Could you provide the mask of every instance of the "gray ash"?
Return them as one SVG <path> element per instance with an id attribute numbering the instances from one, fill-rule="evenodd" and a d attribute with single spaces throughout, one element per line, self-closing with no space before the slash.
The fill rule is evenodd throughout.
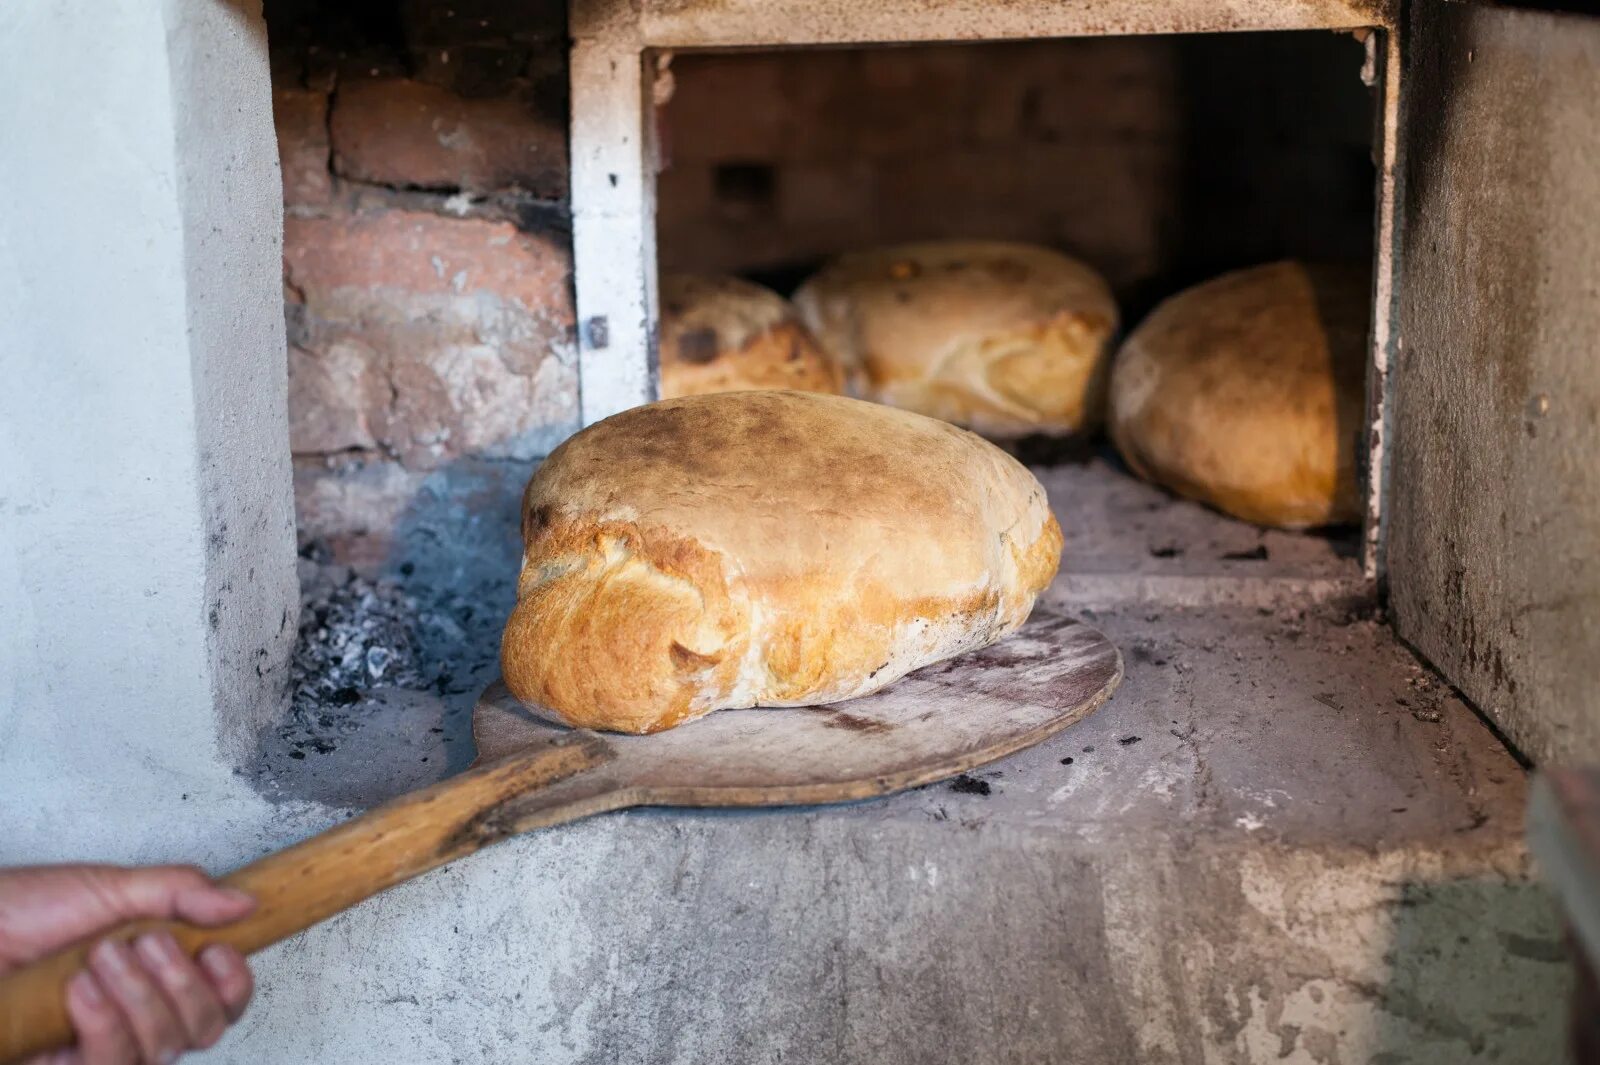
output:
<path id="1" fill-rule="evenodd" d="M 369 578 L 342 566 L 301 563 L 302 607 L 297 643 L 291 665 L 292 690 L 290 716 L 278 733 L 294 750 L 327 753 L 335 748 L 338 738 L 359 728 L 368 693 L 381 689 L 430 691 L 441 696 L 460 694 L 481 683 L 481 673 L 495 660 L 503 614 L 483 597 L 387 577 Z"/>

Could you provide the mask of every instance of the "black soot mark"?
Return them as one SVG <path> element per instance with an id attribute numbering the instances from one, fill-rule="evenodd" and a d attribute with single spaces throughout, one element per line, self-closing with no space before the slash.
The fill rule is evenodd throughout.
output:
<path id="1" fill-rule="evenodd" d="M 980 650 L 973 653 L 970 660 L 975 665 L 1005 669 L 1034 663 L 1041 657 L 1036 653 L 1022 652 L 1004 642 Z"/>

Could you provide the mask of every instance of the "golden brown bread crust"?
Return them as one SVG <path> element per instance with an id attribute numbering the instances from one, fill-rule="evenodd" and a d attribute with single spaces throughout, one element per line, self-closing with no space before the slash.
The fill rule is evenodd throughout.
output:
<path id="1" fill-rule="evenodd" d="M 1116 358 L 1111 377 L 1111 435 L 1123 457 L 1139 475 L 1244 520 L 1288 529 L 1354 522 L 1361 516 L 1356 450 L 1365 420 L 1364 385 L 1368 300 L 1366 275 L 1361 270 L 1283 262 L 1230 273 L 1165 300 L 1126 340 Z"/>
<path id="2" fill-rule="evenodd" d="M 668 274 L 660 278 L 661 309 L 659 354 L 662 398 L 745 390 L 782 389 L 836 393 L 843 392 L 843 375 L 836 361 L 825 352 L 799 321 L 793 307 L 777 293 L 735 277 Z"/>
<path id="3" fill-rule="evenodd" d="M 1106 283 L 1087 266 L 1049 249 L 1005 242 L 941 241 L 897 246 L 841 256 L 801 287 L 794 300 L 803 322 L 844 366 L 857 395 L 960 424 L 1000 440 L 1034 434 L 1067 435 L 1094 429 L 1102 419 L 1109 342 L 1117 327 L 1117 310 Z"/>
<path id="4" fill-rule="evenodd" d="M 867 695 L 922 665 L 989 643 L 1020 626 L 1057 568 L 1063 538 L 1039 484 L 1023 466 L 980 438 L 937 420 L 846 398 L 799 392 L 735 392 L 665 401 L 624 412 L 579 433 L 554 452 L 531 481 L 524 497 L 525 562 L 502 646 L 502 669 L 512 693 L 574 725 L 639 733 L 656 731 L 720 708 L 816 704 Z"/>

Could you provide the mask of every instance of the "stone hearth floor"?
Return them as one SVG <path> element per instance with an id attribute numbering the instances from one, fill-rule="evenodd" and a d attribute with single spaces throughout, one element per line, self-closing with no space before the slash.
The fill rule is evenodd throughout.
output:
<path id="1" fill-rule="evenodd" d="M 767 812 L 639 811 L 612 814 L 510 842 L 382 897 L 272 952 L 256 1010 L 219 1058 L 243 1062 L 348 1060 L 348 1039 L 387 1032 L 360 1060 L 611 1062 L 1531 1061 L 1557 1058 L 1567 973 L 1549 897 L 1533 882 L 1521 836 L 1527 774 L 1483 721 L 1402 646 L 1364 595 L 1352 541 L 1257 532 L 1134 482 L 1097 458 L 1041 471 L 1069 533 L 1063 574 L 1046 601 L 1099 627 L 1123 650 L 1127 679 L 1105 708 L 1046 743 L 956 780 L 873 802 Z M 330 818 L 461 769 L 471 756 L 466 714 L 491 661 L 454 694 L 386 691 L 342 707 L 337 743 L 294 759 L 290 744 L 268 751 L 258 776 L 267 794 L 328 804 Z"/>

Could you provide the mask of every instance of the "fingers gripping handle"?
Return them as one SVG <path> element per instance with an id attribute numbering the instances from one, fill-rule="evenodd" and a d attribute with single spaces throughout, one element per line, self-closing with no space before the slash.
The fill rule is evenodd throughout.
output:
<path id="1" fill-rule="evenodd" d="M 191 957 L 211 944 L 225 943 L 249 955 L 339 913 L 377 893 L 527 828 L 564 821 L 563 808 L 537 807 L 537 818 L 524 816 L 517 801 L 610 760 L 610 751 L 596 735 L 581 732 L 565 735 L 560 741 L 513 755 L 386 804 L 301 843 L 268 856 L 225 877 L 223 882 L 255 897 L 258 906 L 245 919 L 210 929 L 172 921 L 130 922 L 0 978 L 0 1065 L 9 1065 L 75 1041 L 65 1002 L 66 982 L 84 967 L 91 945 L 110 936 L 127 940 L 153 929 L 167 928 Z M 570 816 L 583 816 L 600 808 L 573 803 Z"/>

